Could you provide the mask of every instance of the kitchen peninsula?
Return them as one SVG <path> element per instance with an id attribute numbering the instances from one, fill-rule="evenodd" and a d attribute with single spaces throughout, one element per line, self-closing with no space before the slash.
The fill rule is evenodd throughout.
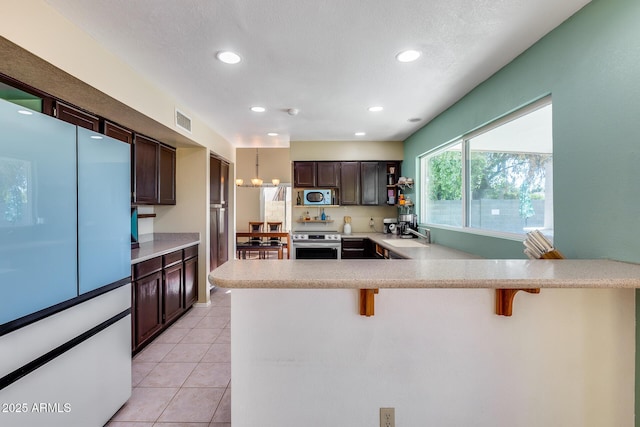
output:
<path id="1" fill-rule="evenodd" d="M 212 284 L 232 289 L 232 423 L 237 427 L 257 425 L 316 426 L 332 425 L 377 426 L 380 407 L 394 407 L 398 425 L 538 426 L 543 425 L 634 425 L 634 375 L 635 305 L 633 288 L 640 287 L 640 265 L 604 260 L 486 260 L 431 244 L 423 248 L 402 248 L 403 255 L 414 254 L 414 259 L 386 260 L 231 261 L 208 275 Z M 542 287 L 540 295 L 519 294 L 512 318 L 494 315 L 494 288 L 521 288 Z M 378 288 L 375 317 L 360 316 L 358 290 L 362 288 Z M 387 242 L 388 249 L 400 250 Z"/>

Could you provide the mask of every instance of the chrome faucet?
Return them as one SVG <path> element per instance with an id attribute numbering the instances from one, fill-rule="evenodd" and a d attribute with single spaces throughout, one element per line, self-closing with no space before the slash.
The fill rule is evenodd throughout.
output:
<path id="1" fill-rule="evenodd" d="M 409 227 L 408 228 L 407 226 L 406 231 L 417 236 L 418 237 L 424 238 L 427 242 L 427 243 L 431 243 L 431 239 L 430 230 L 431 229 L 425 228 L 422 229 L 425 230 L 425 234 L 420 233 L 416 231 Z"/>

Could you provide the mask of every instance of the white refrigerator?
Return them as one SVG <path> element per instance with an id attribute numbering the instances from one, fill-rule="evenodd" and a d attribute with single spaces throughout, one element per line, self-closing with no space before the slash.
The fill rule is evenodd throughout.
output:
<path id="1" fill-rule="evenodd" d="M 41 426 L 102 426 L 131 396 L 130 180 L 130 148 L 127 144 L 5 101 L 0 101 L 0 402 L 8 405 L 0 414 L 0 425 Z"/>

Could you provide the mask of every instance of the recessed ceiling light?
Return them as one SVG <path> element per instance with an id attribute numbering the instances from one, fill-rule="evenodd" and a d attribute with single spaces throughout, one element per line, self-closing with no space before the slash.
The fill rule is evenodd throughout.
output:
<path id="1" fill-rule="evenodd" d="M 381 106 L 373 106 L 368 108 L 368 111 L 373 112 L 379 112 L 383 110 L 383 107 Z"/>
<path id="2" fill-rule="evenodd" d="M 252 108 L 251 106 L 251 111 L 261 113 L 266 111 L 266 109 L 265 107 L 257 106 L 253 106 Z"/>
<path id="3" fill-rule="evenodd" d="M 396 55 L 396 59 L 400 62 L 411 62 L 417 60 L 421 55 L 420 51 L 414 50 L 406 50 L 401 52 Z"/>
<path id="4" fill-rule="evenodd" d="M 367 134 L 364 132 L 357 132 L 356 131 L 355 136 L 364 136 Z"/>
<path id="5" fill-rule="evenodd" d="M 32 115 L 33 113 L 33 112 L 26 110 L 19 110 L 17 111 L 19 114 L 28 115 Z"/>
<path id="6" fill-rule="evenodd" d="M 279 134 L 274 132 L 270 132 L 266 134 L 269 136 L 270 136 L 274 137 L 279 135 Z"/>
<path id="7" fill-rule="evenodd" d="M 241 61 L 241 57 L 237 54 L 233 52 L 229 51 L 221 51 L 216 54 L 217 58 L 221 61 L 228 64 L 236 64 L 240 62 Z"/>
<path id="8" fill-rule="evenodd" d="M 103 139 L 103 137 L 98 135 L 94 135 L 90 136 L 91 139 L 95 139 L 99 140 Z"/>

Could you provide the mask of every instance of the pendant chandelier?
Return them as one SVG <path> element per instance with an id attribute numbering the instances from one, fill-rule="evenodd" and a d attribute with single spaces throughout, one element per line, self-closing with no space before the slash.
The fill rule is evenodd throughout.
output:
<path id="1" fill-rule="evenodd" d="M 240 187 L 264 187 L 279 186 L 280 180 L 276 178 L 272 179 L 272 184 L 263 184 L 263 180 L 259 177 L 259 159 L 258 148 L 256 148 L 256 170 L 255 177 L 251 179 L 251 185 L 244 185 L 244 180 L 240 178 L 236 179 L 236 185 Z"/>

